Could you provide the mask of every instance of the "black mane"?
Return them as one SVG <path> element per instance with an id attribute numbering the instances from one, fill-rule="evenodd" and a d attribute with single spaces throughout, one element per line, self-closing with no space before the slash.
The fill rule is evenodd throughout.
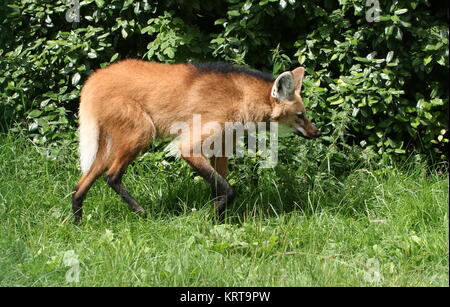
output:
<path id="1" fill-rule="evenodd" d="M 275 79 L 271 74 L 262 72 L 248 68 L 248 67 L 234 65 L 234 64 L 223 62 L 205 62 L 203 63 L 192 63 L 200 73 L 205 73 L 212 72 L 226 74 L 230 73 L 234 73 L 245 74 L 269 82 L 273 82 Z"/>

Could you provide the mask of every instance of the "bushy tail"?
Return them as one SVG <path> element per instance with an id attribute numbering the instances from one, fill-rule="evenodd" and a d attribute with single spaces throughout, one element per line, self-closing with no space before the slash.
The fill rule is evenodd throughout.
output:
<path id="1" fill-rule="evenodd" d="M 96 157 L 98 151 L 99 137 L 99 129 L 98 125 L 95 120 L 85 116 L 81 112 L 80 117 L 80 123 L 79 134 L 80 140 L 79 144 L 80 160 L 81 169 L 83 174 L 86 174 L 90 169 Z"/>

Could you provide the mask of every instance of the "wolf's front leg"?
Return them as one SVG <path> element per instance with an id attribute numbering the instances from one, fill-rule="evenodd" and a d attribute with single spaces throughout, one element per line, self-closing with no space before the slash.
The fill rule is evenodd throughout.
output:
<path id="1" fill-rule="evenodd" d="M 224 177 L 223 177 L 211 166 L 210 162 L 206 158 L 202 156 L 198 157 L 192 157 L 182 156 L 185 161 L 195 170 L 211 185 L 213 194 L 215 198 L 215 205 L 217 212 L 218 216 L 222 221 L 226 205 L 232 202 L 235 196 L 235 192 L 231 186 Z"/>

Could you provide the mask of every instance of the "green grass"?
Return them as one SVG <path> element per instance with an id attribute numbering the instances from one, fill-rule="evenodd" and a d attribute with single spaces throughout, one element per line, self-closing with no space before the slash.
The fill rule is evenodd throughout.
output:
<path id="1" fill-rule="evenodd" d="M 299 162 L 310 159 L 305 153 L 273 170 L 253 171 L 246 161 L 236 160 L 229 178 L 237 188 L 239 196 L 228 211 L 226 223 L 220 225 L 212 222 L 209 188 L 181 161 L 166 162 L 161 152 L 146 154 L 130 167 L 123 182 L 149 213 L 145 220 L 135 216 L 103 180 L 98 180 L 91 190 L 84 204 L 84 220 L 81 226 L 73 226 L 70 205 L 70 193 L 79 176 L 75 149 L 66 147 L 58 159 L 48 159 L 36 148 L 24 141 L 2 136 L 0 142 L 0 286 L 52 286 L 69 285 L 92 286 L 448 286 L 448 173 L 436 174 L 417 164 L 401 167 L 354 167 L 337 176 L 326 165 L 323 172 L 311 173 L 311 167 Z M 72 249 L 80 261 L 79 283 L 67 282 L 65 276 L 70 267 L 64 265 L 63 255 Z"/>

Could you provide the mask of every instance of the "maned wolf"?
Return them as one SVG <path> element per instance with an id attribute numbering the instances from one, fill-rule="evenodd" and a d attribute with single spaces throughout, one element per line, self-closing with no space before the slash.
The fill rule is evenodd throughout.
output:
<path id="1" fill-rule="evenodd" d="M 141 215 L 145 215 L 145 211 L 122 185 L 121 180 L 127 165 L 141 152 L 147 148 L 152 139 L 170 137 L 172 125 L 178 122 L 184 122 L 192 128 L 193 116 L 197 114 L 202 116 L 202 122 L 215 122 L 222 126 L 228 122 L 250 123 L 255 122 L 276 122 L 292 128 L 294 133 L 309 138 L 317 138 L 322 134 L 307 118 L 304 105 L 300 95 L 304 73 L 303 66 L 280 74 L 276 79 L 269 75 L 253 70 L 224 63 L 178 64 L 163 64 L 131 59 L 127 59 L 98 70 L 89 77 L 81 92 L 79 113 L 80 125 L 80 154 L 82 177 L 74 189 L 72 204 L 75 222 L 80 223 L 82 215 L 82 202 L 91 185 L 102 173 L 106 172 L 106 182 L 117 192 L 133 211 Z M 217 211 L 221 216 L 226 204 L 231 202 L 235 196 L 233 189 L 226 180 L 228 159 L 223 156 L 213 156 L 210 161 L 203 155 L 192 155 L 193 148 L 198 145 L 188 137 L 180 140 L 181 157 L 211 185 Z M 197 143 L 203 142 L 211 133 L 202 133 Z"/>

